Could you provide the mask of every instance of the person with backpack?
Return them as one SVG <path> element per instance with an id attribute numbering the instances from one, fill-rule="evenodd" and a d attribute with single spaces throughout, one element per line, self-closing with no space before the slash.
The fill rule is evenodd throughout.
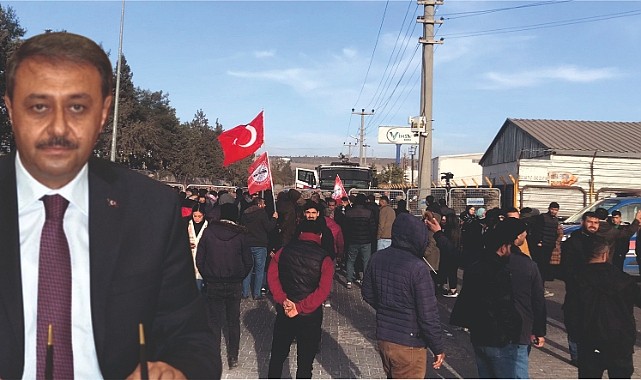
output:
<path id="1" fill-rule="evenodd" d="M 578 378 L 601 378 L 606 369 L 610 378 L 630 378 L 634 371 L 633 355 L 636 338 L 636 325 L 633 312 L 633 306 L 641 307 L 641 290 L 632 278 L 619 270 L 608 262 L 609 246 L 603 239 L 597 239 L 590 250 L 585 252 L 587 264 L 578 270 L 576 277 L 576 292 L 569 294 L 564 306 L 567 317 L 571 317 L 576 328 L 576 336 L 578 348 Z"/>

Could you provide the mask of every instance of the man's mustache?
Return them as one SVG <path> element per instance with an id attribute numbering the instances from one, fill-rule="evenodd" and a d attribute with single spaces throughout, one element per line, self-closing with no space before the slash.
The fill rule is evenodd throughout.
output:
<path id="1" fill-rule="evenodd" d="M 36 148 L 40 149 L 47 148 L 55 148 L 57 147 L 69 149 L 74 149 L 78 148 L 78 144 L 62 136 L 55 136 L 45 140 L 37 143 Z"/>

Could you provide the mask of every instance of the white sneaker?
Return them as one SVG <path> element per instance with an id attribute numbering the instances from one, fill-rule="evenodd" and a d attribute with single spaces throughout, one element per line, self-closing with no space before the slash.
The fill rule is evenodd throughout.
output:
<path id="1" fill-rule="evenodd" d="M 329 307 L 327 308 L 331 307 L 331 304 L 329 300 L 327 300 L 323 303 L 324 305 L 324 307 Z"/>
<path id="2" fill-rule="evenodd" d="M 445 291 L 444 297 L 450 298 L 454 298 L 458 297 L 459 294 L 457 290 L 455 289 L 449 289 L 446 293 Z"/>
<path id="3" fill-rule="evenodd" d="M 550 290 L 545 289 L 544 292 L 544 297 L 546 298 L 553 297 L 555 294 L 554 293 L 549 291 Z"/>

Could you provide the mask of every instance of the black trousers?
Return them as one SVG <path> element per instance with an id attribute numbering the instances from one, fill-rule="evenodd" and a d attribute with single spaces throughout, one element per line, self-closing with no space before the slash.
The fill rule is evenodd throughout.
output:
<path id="1" fill-rule="evenodd" d="M 222 335 L 223 321 L 226 321 L 226 325 L 228 329 L 227 354 L 227 358 L 238 359 L 240 335 L 240 304 L 242 288 L 242 283 L 213 283 L 209 282 L 207 286 L 207 291 L 206 295 L 208 308 L 209 324 L 214 334 L 215 344 L 217 348 L 217 352 L 220 352 Z"/>
<path id="2" fill-rule="evenodd" d="M 530 247 L 530 249 L 533 261 L 537 264 L 539 271 L 544 282 L 547 281 L 554 281 L 554 276 L 552 270 L 552 266 L 550 262 L 554 248 L 555 247 L 542 246 L 544 247 L 534 246 L 535 247 Z"/>
<path id="3" fill-rule="evenodd" d="M 578 377 L 582 378 L 601 379 L 605 370 L 607 370 L 609 379 L 629 379 L 634 371 L 632 353 L 623 356 L 619 355 L 610 355 L 606 352 L 596 352 L 594 348 L 584 348 L 582 344 L 579 344 L 578 369 Z"/>
<path id="4" fill-rule="evenodd" d="M 299 314 L 295 318 L 290 318 L 286 316 L 281 305 L 276 306 L 277 314 L 274 326 L 270 361 L 269 363 L 268 378 L 282 378 L 283 363 L 289 355 L 291 342 L 296 338 L 297 346 L 297 365 L 296 378 L 312 378 L 312 367 L 314 359 L 319 347 L 321 335 L 321 328 L 323 316 L 323 308 L 320 307 L 311 314 L 303 316 Z"/>

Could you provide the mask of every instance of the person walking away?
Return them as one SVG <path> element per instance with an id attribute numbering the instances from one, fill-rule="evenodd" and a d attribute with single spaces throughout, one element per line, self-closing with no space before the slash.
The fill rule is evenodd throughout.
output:
<path id="1" fill-rule="evenodd" d="M 364 300 L 376 310 L 376 338 L 384 370 L 388 378 L 424 378 L 427 370 L 427 347 L 434 354 L 433 369 L 439 369 L 445 358 L 438 308 L 429 268 L 423 260 L 423 254 L 428 244 L 427 229 L 420 220 L 409 214 L 402 214 L 396 217 L 392 227 L 392 246 L 374 253 L 366 270 L 361 291 Z"/>
<path id="2" fill-rule="evenodd" d="M 277 314 L 274 324 L 268 378 L 281 378 L 284 362 L 289 355 L 291 342 L 297 341 L 297 365 L 296 378 L 311 378 L 314 359 L 319 347 L 323 314 L 322 304 L 329 294 L 334 272 L 334 264 L 327 252 L 321 246 L 321 226 L 316 220 L 303 220 L 300 225 L 300 236 L 277 252 L 272 259 L 268 271 L 268 283 L 274 299 Z"/>
<path id="3" fill-rule="evenodd" d="M 354 267 L 358 256 L 362 256 L 363 268 L 367 268 L 368 261 L 371 254 L 371 242 L 376 233 L 376 225 L 373 213 L 365 207 L 366 196 L 360 193 L 356 195 L 353 207 L 349 208 L 346 212 L 341 225 L 346 243 L 347 247 L 346 282 L 346 288 L 352 289 L 352 283 L 356 278 Z"/>
<path id="4" fill-rule="evenodd" d="M 191 218 L 188 223 L 188 231 L 190 246 L 194 265 L 197 289 L 202 292 L 204 289 L 204 283 L 203 278 L 196 265 L 196 259 L 197 247 L 201 237 L 202 237 L 204 230 L 208 226 L 208 222 L 205 219 L 205 213 L 201 210 L 206 207 L 201 202 L 193 206 L 192 211 Z"/>
<path id="5" fill-rule="evenodd" d="M 276 227 L 278 214 L 275 210 L 272 215 L 268 216 L 265 209 L 266 203 L 264 199 L 260 197 L 256 197 L 251 201 L 251 205 L 243 212 L 239 223 L 247 228 L 247 243 L 250 247 L 253 258 L 253 270 L 243 279 L 242 298 L 248 298 L 251 294 L 254 300 L 259 300 L 263 299 L 261 291 L 264 285 L 265 271 L 265 266 L 269 241 L 269 235 Z M 251 288 L 253 278 L 253 292 Z"/>
<path id="6" fill-rule="evenodd" d="M 382 195 L 379 199 L 379 204 L 380 208 L 379 215 L 379 219 L 377 235 L 377 250 L 381 250 L 390 246 L 391 244 L 391 238 L 392 226 L 396 216 L 394 209 L 389 205 L 389 199 L 386 195 Z"/>
<path id="7" fill-rule="evenodd" d="M 299 211 L 298 203 L 301 198 L 301 193 L 295 189 L 291 189 L 286 192 L 282 193 L 282 196 L 279 194 L 276 204 L 276 209 L 279 214 L 278 222 L 281 232 L 282 244 L 285 245 L 295 238 L 296 228 L 298 221 L 298 209 Z"/>
<path id="8" fill-rule="evenodd" d="M 441 216 L 442 222 L 442 230 L 444 235 L 450 243 L 449 251 L 440 248 L 441 254 L 441 269 L 444 280 L 447 280 L 448 286 L 443 288 L 443 296 L 450 298 L 456 298 L 458 295 L 458 269 L 460 264 L 461 250 L 461 225 L 459 217 L 454 212 Z"/>
<path id="9" fill-rule="evenodd" d="M 554 280 L 550 261 L 552 257 L 552 253 L 556 245 L 559 222 L 557 215 L 560 207 L 557 202 L 551 202 L 548 208 L 548 212 L 532 218 L 532 239 L 535 244 L 529 247 L 532 255 L 532 259 L 536 262 L 544 282 Z M 545 288 L 544 293 L 545 297 L 551 297 L 555 294 Z"/>
<path id="10" fill-rule="evenodd" d="M 227 353 L 227 360 L 230 369 L 236 368 L 238 364 L 238 359 L 240 336 L 240 304 L 243 280 L 250 272 L 253 266 L 252 253 L 247 240 L 247 229 L 237 224 L 238 214 L 238 206 L 232 203 L 220 205 L 221 219 L 210 223 L 199 243 L 197 252 L 196 261 L 198 269 L 207 283 L 206 295 L 208 307 L 209 324 L 214 333 L 215 343 L 220 353 L 222 323 L 224 319 L 228 330 Z M 220 362 L 220 356 L 214 360 Z"/>
<path id="11" fill-rule="evenodd" d="M 606 369 L 610 378 L 630 378 L 634 371 L 633 355 L 637 332 L 633 311 L 634 306 L 641 308 L 641 290 L 632 278 L 607 262 L 609 244 L 598 237 L 591 250 L 586 252 L 587 264 L 578 270 L 576 275 L 577 289 L 576 296 L 569 299 L 565 306 L 576 321 L 577 327 L 576 337 L 578 345 L 578 378 L 601 378 Z"/>

